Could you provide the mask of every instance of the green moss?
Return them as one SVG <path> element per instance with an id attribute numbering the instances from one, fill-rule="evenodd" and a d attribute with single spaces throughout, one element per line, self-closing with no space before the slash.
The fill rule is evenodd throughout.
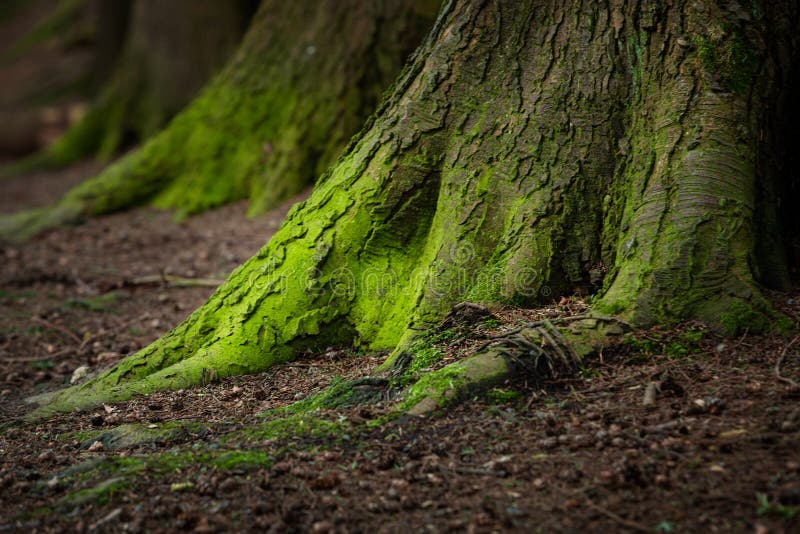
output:
<path id="1" fill-rule="evenodd" d="M 364 378 L 348 381 L 335 377 L 331 384 L 321 392 L 311 395 L 301 400 L 284 407 L 268 411 L 264 416 L 280 416 L 304 414 L 308 414 L 322 410 L 345 408 L 364 403 L 379 400 L 384 388 L 387 384 L 385 380 L 368 378 Z"/>
<path id="2" fill-rule="evenodd" d="M 165 442 L 189 435 L 201 435 L 207 432 L 207 426 L 201 423 L 178 421 L 171 421 L 152 425 L 136 424 L 124 424 L 107 431 L 92 431 L 74 434 L 74 439 L 81 441 L 83 447 L 88 447 L 96 441 L 100 441 L 106 450 L 115 450 L 159 442 Z"/>
<path id="3" fill-rule="evenodd" d="M 407 370 L 409 374 L 417 375 L 423 371 L 431 367 L 440 361 L 445 353 L 437 347 L 428 347 L 420 350 L 413 351 L 414 356 Z"/>
<path id="4" fill-rule="evenodd" d="M 490 316 L 482 321 L 482 325 L 488 330 L 494 330 L 502 325 L 502 321 L 495 317 Z"/>
<path id="5" fill-rule="evenodd" d="M 699 36 L 694 40 L 698 56 L 706 71 L 717 74 L 724 87 L 739 94 L 744 94 L 750 86 L 759 64 L 759 58 L 754 46 L 741 30 L 736 29 L 731 26 L 726 26 L 713 37 Z"/>
<path id="6" fill-rule="evenodd" d="M 399 410 L 415 414 L 425 413 L 437 408 L 441 408 L 475 391 L 483 390 L 495 385 L 508 377 L 511 371 L 511 367 L 504 357 L 489 350 L 451 364 L 437 370 L 426 373 L 415 383 L 409 387 L 403 392 L 401 401 L 398 406 Z"/>
<path id="7" fill-rule="evenodd" d="M 448 402 L 453 400 L 454 393 L 463 389 L 466 384 L 463 368 L 448 366 L 441 369 L 427 373 L 423 376 L 407 390 L 399 407 L 402 410 L 406 411 L 416 406 L 425 399 L 432 399 L 438 407 L 444 407 Z"/>
<path id="8" fill-rule="evenodd" d="M 500 405 L 514 403 L 522 397 L 521 393 L 517 391 L 505 388 L 492 388 L 487 391 L 486 396 L 488 401 L 493 404 Z"/>
<path id="9" fill-rule="evenodd" d="M 597 127 L 593 118 L 621 108 L 628 89 L 585 95 L 577 105 L 564 94 L 568 85 L 546 86 L 534 102 L 518 91 L 505 91 L 508 72 L 501 59 L 463 69 L 450 81 L 451 59 L 462 60 L 463 43 L 430 40 L 401 77 L 378 113 L 331 169 L 323 174 L 309 199 L 294 208 L 272 240 L 227 280 L 203 306 L 169 334 L 97 378 L 53 396 L 38 416 L 171 388 L 181 388 L 236 374 L 258 372 L 295 357 L 298 353 L 340 344 L 393 352 L 389 365 L 409 355 L 404 382 L 419 380 L 406 391 L 406 408 L 427 399 L 437 406 L 509 372 L 501 361 L 469 360 L 417 377 L 442 356 L 431 339 L 416 345 L 419 334 L 437 322 L 459 301 L 534 303 L 573 291 L 589 266 L 609 263 L 608 288 L 596 305 L 599 310 L 629 315 L 636 324 L 713 317 L 733 299 L 758 291 L 748 274 L 749 237 L 744 227 L 747 196 L 735 181 L 696 179 L 721 168 L 715 151 L 737 163 L 739 156 L 722 150 L 737 144 L 735 100 L 695 89 L 690 79 L 664 74 L 661 58 L 650 58 L 646 35 L 636 35 L 639 48 L 629 55 L 641 72 L 638 101 Z M 307 105 L 294 89 L 274 94 L 269 87 L 242 95 L 223 82 L 208 89 L 226 100 L 201 97 L 170 129 L 141 151 L 108 171 L 121 181 L 113 187 L 96 181 L 84 192 L 104 208 L 123 205 L 134 194 L 166 207 L 174 204 L 185 187 L 191 196 L 184 208 L 222 199 L 250 182 L 208 182 L 213 174 L 199 170 L 177 182 L 187 158 L 201 157 L 192 170 L 213 164 L 203 150 L 223 159 L 249 142 L 226 117 L 251 113 L 249 98 L 284 106 L 267 120 L 292 118 L 287 143 L 305 131 L 292 112 Z M 352 400 L 352 387 L 341 384 L 294 407 L 298 414 Z M 581 356 L 613 333 L 595 321 L 575 335 L 564 334 Z M 603 52 L 598 57 L 613 75 L 608 87 L 627 86 L 630 75 Z M 695 126 L 715 144 L 686 150 L 684 130 Z M 510 26 L 494 37 L 502 40 L 527 36 L 523 20 L 510 17 Z M 729 199 L 713 216 L 694 212 L 708 197 Z M 552 75 L 531 56 L 522 67 L 545 76 Z M 269 140 L 270 160 L 284 148 L 281 137 Z M 605 227 L 602 244 L 596 236 L 602 207 Z M 627 131 L 616 148 L 596 140 L 615 138 Z M 618 168 L 611 193 L 606 189 L 608 174 Z M 567 61 L 553 69 L 581 68 Z M 564 102 L 564 108 L 553 109 L 547 102 Z M 175 149 L 192 144 L 188 156 Z M 719 300 L 720 286 L 730 293 Z M 487 42 L 484 50 L 503 48 Z M 742 176 L 753 170 L 743 164 Z"/>
<path id="10" fill-rule="evenodd" d="M 791 520 L 800 513 L 800 508 L 796 507 L 783 505 L 779 502 L 771 502 L 765 493 L 758 493 L 756 494 L 758 505 L 756 512 L 758 516 L 772 516 L 780 518 L 787 522 Z"/>
<path id="11" fill-rule="evenodd" d="M 269 467 L 273 462 L 271 456 L 263 451 L 253 450 L 245 450 L 243 451 L 229 451 L 213 457 L 208 461 L 209 464 L 220 469 L 238 469 L 260 467 Z"/>
<path id="12" fill-rule="evenodd" d="M 720 317 L 720 322 L 729 335 L 740 335 L 746 331 L 751 333 L 780 332 L 788 332 L 793 330 L 794 324 L 789 318 L 772 310 L 764 304 L 751 304 L 738 300 L 732 303 Z"/>
<path id="13" fill-rule="evenodd" d="M 647 332 L 645 337 L 636 333 L 629 333 L 624 335 L 622 343 L 633 351 L 647 356 L 664 355 L 673 359 L 683 359 L 700 352 L 700 343 L 707 332 L 702 329 L 690 329 L 673 336 L 669 336 L 656 332 Z"/>
<path id="14" fill-rule="evenodd" d="M 127 488 L 131 485 L 130 480 L 120 477 L 115 477 L 103 481 L 92 487 L 76 491 L 65 498 L 59 503 L 59 507 L 76 507 L 85 504 L 94 504 L 98 506 L 104 506 L 113 498 L 115 493 Z"/>
<path id="15" fill-rule="evenodd" d="M 28 33 L 10 47 L 4 55 L 3 59 L 16 58 L 24 54 L 36 45 L 58 38 L 64 39 L 65 41 L 76 40 L 85 29 L 77 23 L 82 10 L 88 0 L 60 0 L 50 14 L 39 23 Z M 6 0 L 0 8 L 0 20 L 14 13 L 18 5 L 17 0 Z"/>
<path id="16" fill-rule="evenodd" d="M 80 309 L 95 312 L 104 312 L 112 310 L 119 302 L 124 294 L 117 292 L 110 292 L 95 297 L 91 297 L 68 300 L 61 306 L 66 309 Z"/>
<path id="17" fill-rule="evenodd" d="M 91 440 L 96 440 L 96 438 L 106 432 L 105 430 L 83 430 L 81 431 L 73 431 L 64 433 L 58 435 L 57 439 L 60 441 L 72 441 L 85 442 Z"/>

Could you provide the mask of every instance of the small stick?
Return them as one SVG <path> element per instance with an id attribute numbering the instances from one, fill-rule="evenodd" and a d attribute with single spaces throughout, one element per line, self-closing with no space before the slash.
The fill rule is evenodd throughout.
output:
<path id="1" fill-rule="evenodd" d="M 623 526 L 639 532 L 651 533 L 652 530 L 639 523 L 624 518 L 596 504 L 587 498 L 585 498 L 585 504 L 590 508 L 597 512 L 602 514 Z"/>
<path id="2" fill-rule="evenodd" d="M 486 469 L 465 467 L 456 467 L 455 471 L 460 474 L 470 475 L 487 476 L 504 477 L 508 474 L 504 471 L 498 471 Z"/>
<path id="3" fill-rule="evenodd" d="M 34 316 L 32 319 L 33 321 L 42 325 L 48 328 L 59 332 L 67 336 L 76 342 L 76 343 L 81 344 L 82 342 L 81 338 L 66 328 L 62 326 L 54 324 L 42 318 Z"/>
<path id="4" fill-rule="evenodd" d="M 29 363 L 48 360 L 60 357 L 73 351 L 74 349 L 70 348 L 66 348 L 48 355 L 44 356 L 27 357 L 5 358 L 0 358 L 0 361 L 4 362 L 15 363 Z"/>
<path id="5" fill-rule="evenodd" d="M 800 335 L 796 336 L 786 345 L 776 363 L 775 368 L 775 374 L 777 379 L 789 385 L 793 389 L 800 389 L 800 384 L 793 380 L 782 376 L 780 370 L 782 364 L 786 356 L 789 349 L 800 339 Z"/>
<path id="6" fill-rule="evenodd" d="M 174 287 L 217 287 L 225 281 L 218 279 L 196 278 L 190 278 L 164 274 L 162 275 L 154 275 L 138 277 L 130 280 L 126 280 L 125 284 L 132 285 L 157 285 L 162 284 Z"/>

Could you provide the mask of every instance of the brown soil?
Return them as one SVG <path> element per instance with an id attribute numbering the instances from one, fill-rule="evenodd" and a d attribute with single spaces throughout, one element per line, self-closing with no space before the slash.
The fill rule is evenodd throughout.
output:
<path id="1" fill-rule="evenodd" d="M 364 423 L 388 411 L 391 401 L 318 414 L 338 428 L 333 434 L 295 431 L 275 436 L 240 433 L 263 420 L 262 411 L 285 405 L 325 388 L 336 377 L 365 376 L 383 357 L 332 349 L 255 376 L 236 378 L 190 390 L 154 395 L 84 413 L 64 415 L 39 424 L 12 423 L 25 410 L 24 397 L 65 385 L 77 366 L 103 367 L 140 348 L 176 324 L 214 291 L 209 287 L 174 287 L 165 282 L 133 283 L 163 273 L 190 279 L 219 279 L 252 254 L 273 234 L 289 205 L 258 219 L 246 220 L 242 203 L 175 224 L 168 214 L 146 209 L 100 218 L 77 227 L 54 230 L 22 246 L 3 246 L 0 256 L 0 412 L 6 425 L 0 433 L 0 531 L 362 531 L 579 531 L 790 532 L 800 529 L 800 411 L 797 390 L 787 380 L 800 381 L 799 344 L 784 336 L 722 339 L 707 332 L 698 343 L 690 339 L 702 324 L 638 333 L 635 338 L 597 357 L 572 378 L 545 382 L 524 376 L 487 400 L 474 398 L 436 417 L 400 419 L 372 427 Z M 477 324 L 466 337 L 441 342 L 448 359 L 461 358 L 488 334 L 541 316 L 581 312 L 582 302 L 568 299 L 541 310 L 494 309 L 499 321 Z M 203 425 L 155 441 L 115 450 L 95 444 L 84 432 L 111 429 L 127 422 L 161 426 L 170 421 L 197 422 Z M 56 194 L 59 175 L 39 174 L 0 183 L 4 210 L 45 202 Z M 113 466 L 166 454 L 189 456 L 178 469 L 149 464 L 114 489 L 91 499 L 84 490 L 117 481 Z M 243 451 L 263 453 L 263 461 L 210 465 L 205 459 Z M 800 316 L 800 294 L 774 296 L 776 304 L 796 321 Z M 650 382 L 661 383 L 653 405 L 642 405 Z M 87 165 L 65 172 L 67 181 L 96 170 Z M 516 400 L 501 396 L 516 391 Z"/>

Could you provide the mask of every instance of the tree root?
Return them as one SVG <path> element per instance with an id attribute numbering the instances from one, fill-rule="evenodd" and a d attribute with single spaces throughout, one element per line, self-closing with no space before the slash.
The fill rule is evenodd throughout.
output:
<path id="1" fill-rule="evenodd" d="M 410 415 L 422 415 L 430 413 L 469 395 L 485 390 L 519 374 L 533 375 L 538 380 L 547 377 L 556 377 L 573 371 L 587 355 L 614 342 L 630 325 L 615 318 L 583 316 L 558 321 L 572 323 L 570 328 L 562 330 L 555 327 L 552 319 L 529 324 L 491 340 L 476 350 L 472 356 L 425 375 L 403 393 L 404 399 L 401 403 L 401 409 Z"/>

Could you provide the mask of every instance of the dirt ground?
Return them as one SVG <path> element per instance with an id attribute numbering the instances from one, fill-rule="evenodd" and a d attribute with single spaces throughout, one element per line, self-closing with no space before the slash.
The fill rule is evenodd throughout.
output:
<path id="1" fill-rule="evenodd" d="M 94 219 L 80 226 L 52 231 L 23 245 L 2 245 L 0 256 L 0 531 L 310 531 L 314 532 L 495 531 L 789 532 L 800 530 L 800 392 L 790 381 L 800 381 L 800 342 L 791 336 L 719 338 L 696 324 L 639 333 L 589 362 L 575 376 L 545 382 L 528 376 L 437 416 L 395 419 L 372 425 L 391 409 L 392 401 L 321 412 L 313 419 L 293 419 L 292 427 L 277 431 L 262 413 L 318 392 L 333 381 L 367 375 L 384 356 L 335 347 L 256 376 L 236 378 L 190 390 L 158 394 L 34 424 L 20 422 L 27 396 L 67 385 L 75 369 L 106 367 L 167 331 L 207 298 L 213 287 L 186 287 L 179 283 L 197 279 L 212 284 L 252 254 L 274 233 L 289 204 L 261 218 L 247 220 L 239 203 L 177 224 L 168 214 L 146 209 Z M 486 336 L 539 317 L 579 313 L 584 307 L 579 300 L 565 300 L 539 310 L 497 309 L 496 318 L 470 327 L 469 335 L 439 342 L 447 362 L 463 356 Z M 90 163 L 66 171 L 25 176 L 0 182 L 2 211 L 43 204 L 69 183 L 97 170 Z M 800 321 L 800 293 L 773 295 L 777 307 Z M 108 431 L 120 427 L 154 431 L 150 438 L 123 439 Z M 657 393 L 649 406 L 642 403 L 648 391 Z"/>

